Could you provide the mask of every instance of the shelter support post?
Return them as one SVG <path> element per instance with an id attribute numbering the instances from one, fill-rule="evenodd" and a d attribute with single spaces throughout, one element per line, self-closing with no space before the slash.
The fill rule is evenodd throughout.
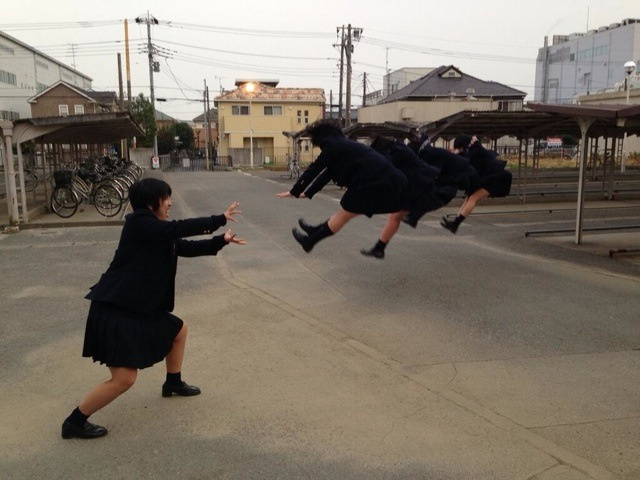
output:
<path id="1" fill-rule="evenodd" d="M 575 234 L 575 244 L 582 244 L 582 237 L 584 209 L 586 174 L 587 153 L 588 151 L 586 144 L 588 140 L 587 135 L 591 126 L 595 122 L 595 118 L 585 117 L 577 117 L 576 119 L 581 131 L 581 144 L 579 164 L 578 198 L 577 203 L 577 210 Z"/>
<path id="2" fill-rule="evenodd" d="M 15 181 L 15 174 L 13 153 L 12 146 L 13 126 L 12 122 L 0 122 L 0 126 L 2 129 L 2 137 L 4 140 L 4 151 L 6 187 L 9 221 L 11 225 L 16 225 L 19 223 L 19 219 L 17 195 L 17 191 Z"/>
<path id="3" fill-rule="evenodd" d="M 28 223 L 27 205 L 27 201 L 25 181 L 24 174 L 24 164 L 20 142 L 17 145 L 18 168 L 18 172 L 20 188 L 20 204 L 22 215 L 23 222 Z"/>

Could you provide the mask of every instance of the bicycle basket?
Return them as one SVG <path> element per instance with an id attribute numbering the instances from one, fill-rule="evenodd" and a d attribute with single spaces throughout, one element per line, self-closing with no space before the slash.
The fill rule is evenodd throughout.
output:
<path id="1" fill-rule="evenodd" d="M 68 186 L 71 184 L 72 174 L 72 170 L 60 170 L 53 173 L 54 177 L 55 186 L 58 187 L 64 186 Z"/>

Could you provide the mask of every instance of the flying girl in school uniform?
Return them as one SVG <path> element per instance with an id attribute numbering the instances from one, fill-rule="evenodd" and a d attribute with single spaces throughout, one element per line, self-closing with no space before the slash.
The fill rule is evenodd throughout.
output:
<path id="1" fill-rule="evenodd" d="M 308 254 L 319 241 L 338 232 L 352 219 L 360 215 L 369 216 L 400 211 L 402 204 L 402 198 L 408 181 L 400 170 L 395 168 L 387 158 L 362 143 L 346 138 L 337 124 L 329 120 L 319 120 L 305 129 L 313 144 L 321 149 L 320 155 L 309 166 L 290 190 L 276 195 L 281 198 L 292 197 L 310 199 L 331 180 L 346 189 L 340 201 L 341 208 L 324 222 L 318 225 L 311 225 L 301 218 L 298 223 L 304 233 L 295 228 L 291 231 L 295 239 Z"/>
<path id="2" fill-rule="evenodd" d="M 404 173 L 408 181 L 408 185 L 404 195 L 402 207 L 400 211 L 389 214 L 388 220 L 380 235 L 379 239 L 373 248 L 360 250 L 362 254 L 380 259 L 384 258 L 386 246 L 397 231 L 403 218 L 411 211 L 428 212 L 436 210 L 449 203 L 455 196 L 457 192 L 455 187 L 447 186 L 439 187 L 436 183 L 440 170 L 428 164 L 419 158 L 414 151 L 402 142 L 393 139 L 378 137 L 371 144 L 372 148 L 386 156 L 394 166 Z"/>
<path id="3" fill-rule="evenodd" d="M 451 221 L 444 216 L 440 223 L 444 228 L 455 234 L 463 221 L 471 215 L 478 202 L 489 197 L 505 197 L 509 195 L 512 183 L 512 173 L 505 169 L 506 162 L 499 160 L 495 152 L 485 149 L 477 137 L 464 134 L 455 138 L 454 147 L 459 153 L 469 159 L 469 163 L 476 171 L 478 175 L 478 182 L 466 191 L 466 198 L 461 206 L 455 219 Z"/>

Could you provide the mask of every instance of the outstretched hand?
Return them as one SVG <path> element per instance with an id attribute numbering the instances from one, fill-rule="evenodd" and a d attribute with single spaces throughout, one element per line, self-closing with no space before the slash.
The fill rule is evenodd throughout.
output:
<path id="1" fill-rule="evenodd" d="M 233 216 L 234 215 L 243 213 L 241 211 L 236 209 L 239 207 L 239 202 L 233 202 L 227 209 L 224 213 L 225 216 L 228 221 L 230 220 L 234 222 L 238 222 L 237 221 Z"/>
<path id="2" fill-rule="evenodd" d="M 295 198 L 291 193 L 290 191 L 286 191 L 275 195 L 279 198 L 288 198 L 292 197 Z M 301 193 L 298 198 L 306 198 L 305 194 L 303 193 Z"/>
<path id="3" fill-rule="evenodd" d="M 228 243 L 235 243 L 241 245 L 246 245 L 246 239 L 237 237 L 235 233 L 233 233 L 231 229 L 229 229 L 225 232 L 224 236 L 224 240 Z"/>

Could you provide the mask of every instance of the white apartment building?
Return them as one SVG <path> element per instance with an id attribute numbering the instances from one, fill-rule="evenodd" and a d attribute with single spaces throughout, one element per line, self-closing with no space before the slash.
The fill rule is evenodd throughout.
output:
<path id="1" fill-rule="evenodd" d="M 568 35 L 553 35 L 552 44 L 548 46 L 548 37 L 545 37 L 545 45 L 540 49 L 537 57 L 534 102 L 563 104 L 573 102 L 579 95 L 602 92 L 608 89 L 620 88 L 625 79 L 624 64 L 630 60 L 640 64 L 640 19 L 625 19 L 620 22 L 582 33 L 575 33 Z"/>
<path id="2" fill-rule="evenodd" d="M 0 120 L 13 120 L 31 117 L 31 107 L 28 100 L 60 80 L 85 90 L 91 90 L 92 78 L 85 75 L 5 33 L 0 31 Z"/>

